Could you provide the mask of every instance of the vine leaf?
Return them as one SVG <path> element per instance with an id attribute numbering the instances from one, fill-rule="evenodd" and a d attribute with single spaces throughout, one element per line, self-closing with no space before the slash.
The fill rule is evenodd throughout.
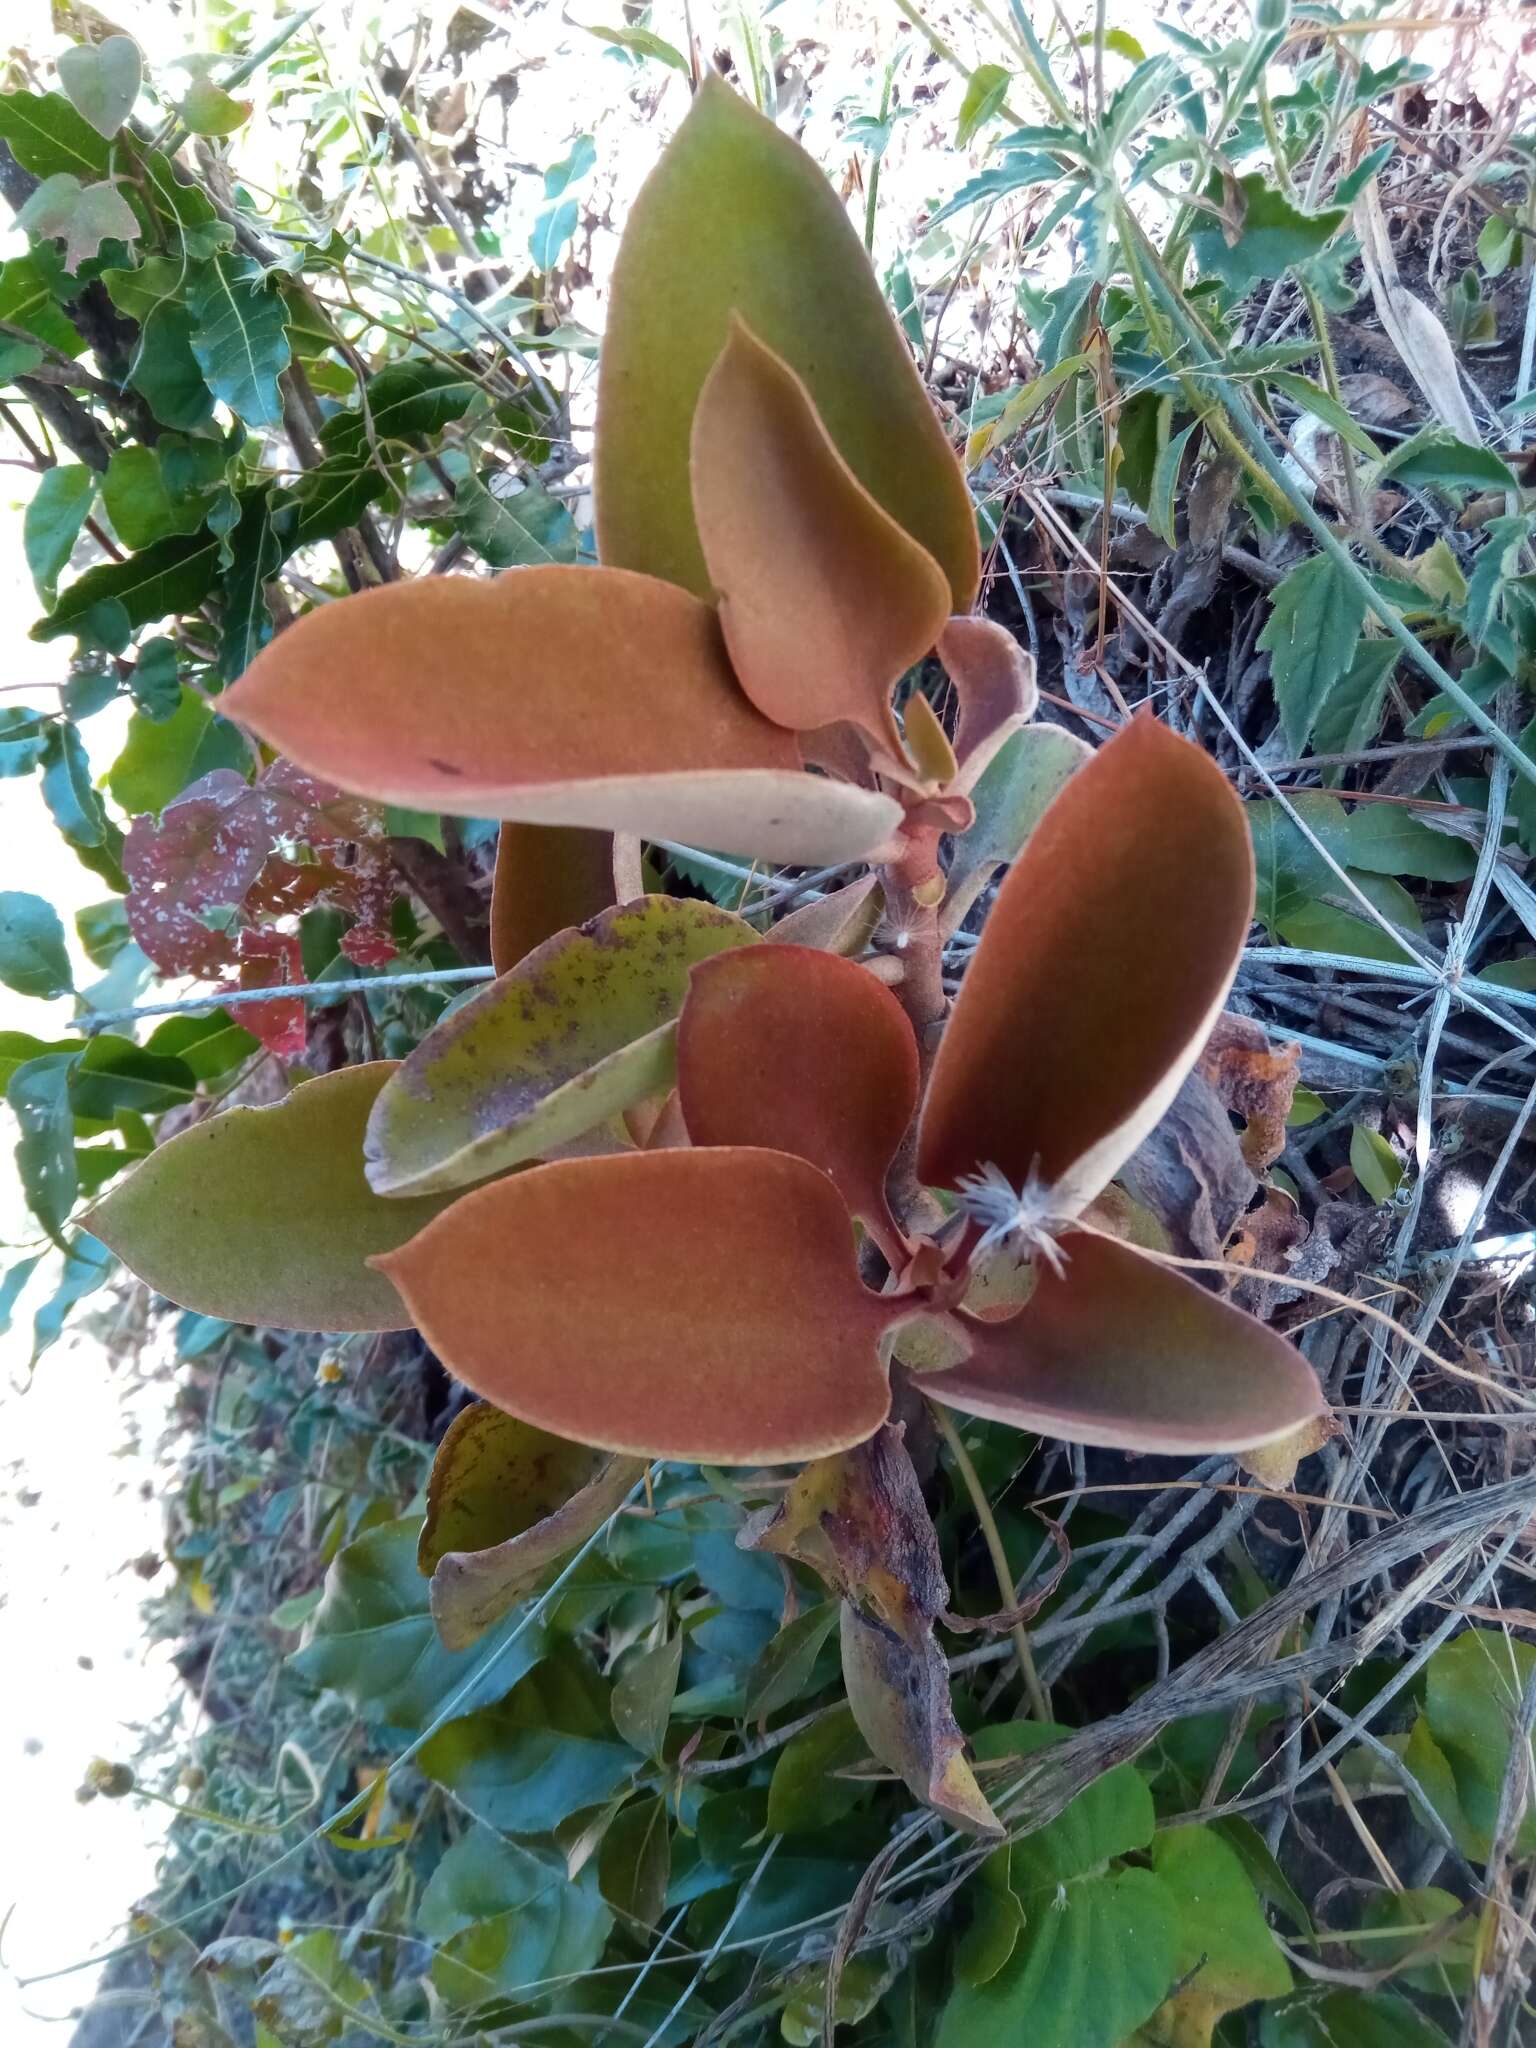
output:
<path id="1" fill-rule="evenodd" d="M 110 140 L 121 129 L 137 101 L 142 81 L 142 58 L 136 43 L 124 34 L 112 34 L 96 45 L 80 44 L 60 52 L 56 65 L 59 80 L 72 106 L 104 138 Z"/>
<path id="2" fill-rule="evenodd" d="M 858 1279 L 848 1213 L 827 1176 L 788 1154 L 737 1148 L 636 1153 L 557 1162 L 479 1188 L 380 1265 L 404 1296 L 423 1335 L 457 1376 L 502 1409 L 561 1435 L 617 1451 L 736 1465 L 818 1456 L 865 1438 L 885 1418 L 890 1390 L 876 1347 L 895 1307 L 866 1291 Z"/>
<path id="3" fill-rule="evenodd" d="M 285 303 L 254 261 L 223 250 L 195 269 L 189 282 L 188 301 L 194 324 L 190 339 L 192 351 L 210 390 L 250 427 L 269 427 L 282 424 L 282 404 L 277 379 L 291 359 Z"/>
<path id="4" fill-rule="evenodd" d="M 1053 1215 L 1070 1218 L 1098 1194 L 1162 1116 L 1208 1036 L 1234 975 L 1253 910 L 1253 855 L 1243 811 L 1218 767 L 1198 748 L 1141 715 L 1070 778 L 1043 816 L 1002 886 L 943 1037 L 922 1112 L 918 1171 L 929 1184 L 950 1186 L 992 1164 L 1018 1189 L 1033 1176 L 1050 1189 Z"/>
<path id="5" fill-rule="evenodd" d="M 388 1278 L 365 1262 L 404 1244 L 445 1206 L 437 1197 L 388 1202 L 372 1194 L 362 1172 L 361 1143 L 368 1112 L 394 1066 L 382 1062 L 345 1069 L 307 1082 L 275 1107 L 232 1109 L 182 1131 L 158 1148 L 90 1211 L 90 1229 L 152 1287 L 180 1305 L 227 1321 L 302 1330 L 384 1330 L 408 1327 L 410 1320 Z"/>
<path id="6" fill-rule="evenodd" d="M 109 179 L 83 186 L 73 173 L 61 172 L 43 180 L 16 215 L 16 224 L 37 238 L 63 240 L 65 270 L 72 272 L 97 255 L 106 241 L 133 243 L 140 234 L 138 219 L 124 197 Z"/>
<path id="7" fill-rule="evenodd" d="M 459 1188 L 548 1153 L 602 1127 L 646 1096 L 664 1094 L 673 1081 L 675 1020 L 688 990 L 689 969 L 723 950 L 756 945 L 757 935 L 745 921 L 710 905 L 652 895 L 602 912 L 589 925 L 559 933 L 428 1033 L 381 1096 L 366 1139 L 370 1183 L 382 1194 Z M 613 1149 L 611 1131 L 600 1148 Z"/>
<path id="8" fill-rule="evenodd" d="M 890 838 L 901 812 L 892 798 L 805 774 L 794 738 L 749 705 L 728 665 L 713 612 L 670 585 L 617 570 L 555 566 L 509 572 L 494 581 L 434 577 L 389 585 L 313 613 L 263 651 L 228 696 L 228 712 L 313 772 L 389 804 L 453 814 L 634 831 L 775 858 L 827 861 L 858 857 Z"/>
<path id="9" fill-rule="evenodd" d="M 711 586 L 690 506 L 689 438 L 700 392 L 726 341 L 733 311 L 803 380 L 830 439 L 861 485 L 946 571 L 955 610 L 968 610 L 980 576 L 977 531 L 965 481 L 869 265 L 857 233 L 821 168 L 712 71 L 703 81 L 686 118 L 632 207 L 615 267 L 600 374 L 596 498 L 600 556 L 618 567 L 641 570 L 706 596 Z"/>

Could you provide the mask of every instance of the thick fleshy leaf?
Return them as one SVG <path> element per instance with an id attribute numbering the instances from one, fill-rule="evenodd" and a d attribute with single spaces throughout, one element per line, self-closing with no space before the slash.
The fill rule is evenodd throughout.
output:
<path id="1" fill-rule="evenodd" d="M 413 1052 L 381 1093 L 368 1127 L 366 1153 L 369 1182 L 382 1195 L 459 1188 L 546 1154 L 605 1123 L 646 1096 L 666 1093 L 674 1079 L 674 1023 L 688 990 L 690 968 L 720 951 L 754 944 L 758 936 L 747 922 L 709 904 L 652 896 L 604 911 L 587 926 L 559 933 L 438 1025 Z"/>
<path id="2" fill-rule="evenodd" d="M 446 1551 L 437 1561 L 431 1584 L 431 1610 L 441 1639 L 448 1649 L 467 1647 L 482 1636 L 538 1585 L 553 1565 L 576 1549 L 618 1510 L 645 1470 L 645 1460 L 622 1456 L 606 1457 L 567 1443 L 567 1449 L 586 1456 L 594 1467 L 591 1478 L 567 1499 L 524 1530 L 486 1548 Z M 566 1442 L 541 1432 L 547 1442 Z M 515 1424 L 515 1418 L 502 1416 L 502 1422 Z"/>
<path id="3" fill-rule="evenodd" d="M 772 943 L 805 946 L 850 957 L 863 952 L 873 937 L 883 912 L 883 900 L 877 875 L 868 874 L 825 897 L 799 906 L 770 928 L 765 937 Z"/>
<path id="4" fill-rule="evenodd" d="M 919 1082 L 918 1054 L 912 1028 L 895 997 L 864 968 L 831 954 L 797 946 L 772 946 L 718 956 L 695 969 L 678 1028 L 677 1063 L 679 1097 L 689 1135 L 695 1145 L 748 1145 L 782 1149 L 828 1172 L 848 1207 L 885 1245 L 898 1246 L 901 1235 L 887 1204 L 884 1179 L 916 1106 Z"/>
<path id="5" fill-rule="evenodd" d="M 1061 1242 L 1066 1263 L 1060 1276 L 1038 1261 L 1035 1286 L 1025 1309 L 1005 1322 L 971 1322 L 972 1356 L 948 1371 L 922 1376 L 923 1391 L 947 1406 L 1077 1443 L 1152 1452 L 1189 1453 L 1240 1450 L 1284 1436 L 1326 1408 L 1313 1368 L 1290 1343 L 1246 1313 L 1119 1240 L 1075 1230 Z"/>
<path id="6" fill-rule="evenodd" d="M 387 1278 L 365 1262 L 408 1241 L 446 1206 L 442 1197 L 388 1202 L 369 1190 L 362 1168 L 362 1139 L 369 1112 L 395 1063 L 381 1062 L 338 1071 L 306 1083 L 272 1108 L 235 1108 L 181 1132 L 157 1149 L 90 1211 L 89 1228 L 148 1284 L 180 1305 L 233 1322 L 306 1330 L 377 1330 L 409 1327 L 410 1317 Z"/>
<path id="7" fill-rule="evenodd" d="M 1033 659 L 1004 627 L 982 617 L 957 616 L 949 620 L 937 640 L 938 655 L 955 689 L 959 710 L 953 749 L 961 768 L 961 787 L 969 792 L 1010 734 L 1034 715 L 1038 700 Z"/>
<path id="8" fill-rule="evenodd" d="M 559 1508 L 590 1479 L 604 1461 L 602 1454 L 535 1428 L 484 1403 L 475 1402 L 457 1415 L 436 1450 L 428 1485 L 427 1511 L 418 1542 L 418 1568 L 429 1577 L 447 1552 L 485 1550 L 518 1536 Z"/>
<path id="9" fill-rule="evenodd" d="M 863 1615 L 845 1602 L 841 1617 L 842 1667 L 848 1703 L 872 1753 L 901 1777 L 915 1797 L 967 1831 L 996 1841 L 1004 1832 L 964 1756 L 964 1739 L 951 1707 L 948 1665 L 930 1630 L 915 1645 Z"/>
<path id="10" fill-rule="evenodd" d="M 613 835 L 589 828 L 503 823 L 498 840 L 490 916 L 492 960 L 498 975 L 504 974 L 555 933 L 583 924 L 615 902 Z"/>
<path id="11" fill-rule="evenodd" d="M 897 763 L 905 757 L 890 701 L 892 685 L 932 647 L 950 610 L 949 585 L 942 569 L 864 489 L 832 443 L 801 380 L 737 318 L 700 394 L 692 432 L 691 478 L 695 518 L 732 663 L 745 693 L 768 718 L 799 732 L 840 720 L 854 724 Z"/>
<path id="12" fill-rule="evenodd" d="M 739 1546 L 796 1559 L 816 1571 L 842 1600 L 842 1662 L 849 1704 L 871 1752 L 905 1781 L 916 1796 L 971 1832 L 995 1836 L 1002 1832 L 964 1757 L 964 1739 L 952 1713 L 948 1667 L 934 1636 L 934 1621 L 947 1611 L 949 1596 L 936 1535 L 900 1425 L 885 1425 L 865 1444 L 806 1466 L 777 1503 L 750 1519 L 738 1537 Z"/>
<path id="13" fill-rule="evenodd" d="M 848 1212 L 825 1174 L 783 1153 L 726 1148 L 633 1154 L 552 1164 L 475 1191 L 382 1264 L 445 1365 L 496 1406 L 566 1437 L 622 1452 L 735 1465 L 812 1458 L 861 1441 L 885 1419 L 890 1389 L 876 1347 L 895 1306 L 868 1293 L 858 1279 Z"/>
<path id="14" fill-rule="evenodd" d="M 711 586 L 692 517 L 688 472 L 690 433 L 699 395 L 736 312 L 803 380 L 836 448 L 871 495 L 939 562 L 951 584 L 954 610 L 968 610 L 980 575 L 976 524 L 963 477 L 843 206 L 814 161 L 714 74 L 706 77 L 682 126 L 632 207 L 615 268 L 601 366 L 596 492 L 599 551 L 605 561 L 657 575 L 704 596 Z"/>
<path id="15" fill-rule="evenodd" d="M 666 583 L 616 570 L 558 566 L 511 571 L 491 582 L 456 576 L 395 583 L 313 612 L 272 641 L 222 701 L 224 710 L 311 771 L 390 804 L 461 815 L 629 830 L 778 859 L 828 862 L 867 854 L 889 836 L 900 814 L 893 799 L 806 775 L 792 736 L 752 708 L 730 671 L 714 612 Z"/>
<path id="16" fill-rule="evenodd" d="M 918 1169 L 928 1183 L 948 1186 L 992 1163 L 1016 1189 L 1034 1174 L 1049 1190 L 1053 1216 L 1074 1216 L 1105 1186 L 1166 1109 L 1209 1034 L 1232 980 L 1253 910 L 1253 857 L 1242 809 L 1217 766 L 1196 746 L 1140 715 L 1064 785 L 1003 884 L 941 1042 L 922 1118 Z"/>

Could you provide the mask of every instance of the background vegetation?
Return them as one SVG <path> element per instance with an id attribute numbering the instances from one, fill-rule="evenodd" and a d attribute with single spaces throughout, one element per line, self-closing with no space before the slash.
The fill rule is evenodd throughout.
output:
<path id="1" fill-rule="evenodd" d="M 1015 1847 L 983 1862 L 869 1761 L 841 1694 L 832 1606 L 812 1579 L 734 1546 L 757 1490 L 717 1471 L 670 1471 L 476 1650 L 440 1648 L 416 1560 L 428 1468 L 458 1396 L 413 1337 L 297 1340 L 183 1316 L 174 1324 L 179 1430 L 164 1549 L 172 1583 L 149 1610 L 203 1708 L 196 1736 L 105 1761 L 85 1790 L 175 1803 L 170 1851 L 115 1973 L 130 2038 L 191 2044 L 634 2040 L 935 2042 L 1339 2044 L 1519 2041 L 1527 2031 L 1536 1816 L 1530 1805 L 1531 1110 L 1536 1106 L 1536 745 L 1532 739 L 1532 138 L 1519 19 L 1496 11 L 1410 29 L 1320 6 L 1077 21 L 1055 9 L 769 8 L 684 14 L 362 10 L 335 3 L 273 16 L 219 6 L 145 25 L 68 9 L 63 42 L 10 54 L 0 184 L 18 224 L 0 275 L 0 420 L 23 490 L 38 639 L 76 649 L 61 689 L 4 696 L 0 773 L 30 780 L 101 892 L 69 940 L 16 850 L 0 909 L 0 979 L 29 997 L 75 999 L 71 1029 L 0 1040 L 34 1235 L 16 1248 L 0 1296 L 32 1317 L 38 1361 L 71 1315 L 123 1337 L 161 1317 L 74 1220 L 86 1198 L 210 1102 L 276 1100 L 297 1074 L 408 1051 L 483 963 L 493 830 L 413 814 L 349 817 L 262 772 L 217 697 L 289 617 L 382 580 L 589 556 L 587 465 L 606 270 L 637 184 L 708 62 L 805 140 L 849 202 L 968 470 L 988 553 L 987 608 L 1034 651 L 1053 718 L 1094 740 L 1142 703 L 1210 749 L 1248 802 L 1261 894 L 1234 1006 L 1300 1055 L 1267 1078 L 1294 1101 L 1272 1158 L 1170 1125 L 1131 1183 L 1192 1252 L 1294 1277 L 1241 1282 L 1239 1299 L 1299 1337 L 1337 1403 L 1342 1428 L 1293 1473 L 1087 1454 L 974 1424 L 934 1452 L 930 1487 L 958 1612 L 1051 1587 L 1031 1624 L 1033 1712 L 1010 1635 L 948 1636 L 957 1710 Z M 809 885 L 695 849 L 652 847 L 658 878 L 766 921 Z M 1018 851 L 1015 796 L 990 815 L 999 859 Z M 218 1001 L 279 981 L 323 986 L 277 1002 Z M 946 957 L 959 982 L 987 890 Z M 1311 1286 L 1390 1313 L 1362 1319 Z"/>

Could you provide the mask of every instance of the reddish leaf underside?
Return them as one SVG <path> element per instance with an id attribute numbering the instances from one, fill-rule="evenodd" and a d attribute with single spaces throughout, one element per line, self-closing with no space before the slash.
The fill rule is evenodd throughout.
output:
<path id="1" fill-rule="evenodd" d="M 1065 1271 L 1058 1277 L 1042 1261 L 1026 1308 L 1004 1323 L 969 1323 L 973 1353 L 961 1366 L 920 1377 L 922 1391 L 949 1407 L 1074 1442 L 1154 1452 L 1195 1453 L 1240 1449 L 1280 1438 L 1322 1412 L 1326 1404 L 1312 1367 L 1288 1341 L 1244 1312 L 1121 1241 L 1078 1229 L 1064 1237 Z"/>
<path id="2" fill-rule="evenodd" d="M 892 684 L 931 648 L 949 612 L 949 584 L 938 564 L 871 498 L 833 446 L 799 377 L 736 318 L 728 340 L 700 393 L 691 439 L 691 481 L 695 516 L 733 666 L 745 692 L 767 717 L 798 732 L 841 720 L 853 724 L 896 763 L 905 757 L 890 701 Z"/>
<path id="3" fill-rule="evenodd" d="M 782 1149 L 829 1173 L 848 1207 L 887 1246 L 901 1241 L 885 1197 L 885 1177 L 916 1105 L 919 1078 L 917 1050 L 910 1024 L 895 997 L 863 968 L 826 952 L 785 944 L 720 955 L 694 969 L 678 1029 L 678 1097 L 694 1145 L 747 1145 Z"/>
<path id="4" fill-rule="evenodd" d="M 893 1310 L 859 1283 L 848 1212 L 825 1174 L 780 1152 L 726 1148 L 634 1154 L 550 1164 L 477 1190 L 382 1264 L 445 1365 L 488 1401 L 561 1436 L 632 1454 L 743 1464 L 815 1457 L 863 1440 L 885 1419 L 890 1389 L 876 1346 Z"/>
<path id="5" fill-rule="evenodd" d="M 310 770 L 382 801 L 454 814 L 643 832 L 778 858 L 854 859 L 888 838 L 900 812 L 891 799 L 805 775 L 793 736 L 754 710 L 731 673 L 713 611 L 673 586 L 618 570 L 558 566 L 516 570 L 490 581 L 450 576 L 393 584 L 314 611 L 270 643 L 225 698 L 226 711 Z"/>
<path id="6" fill-rule="evenodd" d="M 490 916 L 492 959 L 497 975 L 505 974 L 554 933 L 583 924 L 615 902 L 612 834 L 587 828 L 507 823 L 500 826 Z"/>
<path id="7" fill-rule="evenodd" d="M 956 693 L 959 710 L 953 747 L 969 790 L 1009 735 L 1033 715 L 1038 701 L 1033 660 L 1003 627 L 982 617 L 956 616 L 948 620 L 939 636 L 936 648 Z"/>
<path id="8" fill-rule="evenodd" d="M 1018 1188 L 1033 1171 L 1056 1190 L 1055 1213 L 1076 1214 L 1102 1189 L 1162 1114 L 1205 1041 L 1235 972 L 1252 911 L 1254 883 L 1251 845 L 1242 809 L 1216 766 L 1200 749 L 1140 715 L 1072 777 L 1051 804 L 1003 884 L 945 1031 L 927 1093 L 920 1135 L 919 1170 L 928 1183 L 949 1186 L 991 1162 Z"/>

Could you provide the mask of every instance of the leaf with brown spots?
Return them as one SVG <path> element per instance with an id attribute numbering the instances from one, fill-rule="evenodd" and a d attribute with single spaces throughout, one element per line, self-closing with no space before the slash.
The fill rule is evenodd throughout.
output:
<path id="1" fill-rule="evenodd" d="M 747 922 L 709 904 L 649 895 L 603 912 L 586 926 L 555 935 L 437 1026 L 410 1055 L 375 1107 L 366 1144 L 368 1177 L 375 1190 L 388 1195 L 462 1187 L 546 1154 L 606 1124 L 645 1096 L 663 1095 L 673 1085 L 675 1023 L 695 964 L 723 950 L 755 945 L 758 936 Z"/>
<path id="2" fill-rule="evenodd" d="M 738 1540 L 740 1546 L 794 1558 L 816 1571 L 843 1601 L 842 1652 L 849 1705 L 874 1756 L 901 1776 L 916 1796 L 971 1832 L 995 1837 L 1002 1831 L 964 1759 L 964 1741 L 951 1709 L 948 1668 L 933 1634 L 934 1622 L 947 1610 L 948 1596 L 937 1540 L 899 1425 L 888 1424 L 867 1442 L 838 1456 L 819 1460 L 799 1474 L 779 1503 L 749 1519 Z"/>

